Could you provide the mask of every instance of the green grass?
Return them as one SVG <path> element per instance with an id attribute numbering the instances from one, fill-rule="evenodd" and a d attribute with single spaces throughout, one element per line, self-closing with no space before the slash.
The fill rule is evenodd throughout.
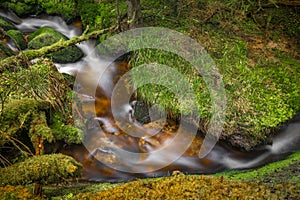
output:
<path id="1" fill-rule="evenodd" d="M 300 109 L 300 80 L 297 75 L 300 71 L 300 63 L 291 52 L 288 52 L 277 43 L 278 37 L 285 38 L 272 24 L 273 31 L 276 36 L 276 41 L 269 40 L 264 34 L 270 34 L 269 30 L 262 29 L 260 25 L 246 16 L 250 9 L 254 6 L 253 2 L 249 4 L 235 2 L 233 8 L 229 8 L 228 1 L 223 3 L 214 0 L 214 3 L 206 3 L 196 2 L 192 6 L 180 7 L 181 11 L 179 15 L 172 13 L 171 5 L 161 3 L 158 8 L 154 7 L 155 3 L 145 3 L 149 7 L 143 6 L 145 15 L 150 15 L 151 20 L 146 18 L 144 26 L 153 25 L 166 27 L 177 30 L 191 37 L 204 46 L 215 62 L 219 71 L 222 75 L 227 97 L 227 110 L 224 128 L 223 139 L 242 133 L 250 136 L 250 141 L 246 141 L 236 144 L 239 148 L 249 150 L 262 143 L 283 123 L 292 118 Z M 197 75 L 189 63 L 178 56 L 168 52 L 150 49 L 135 51 L 130 63 L 134 68 L 142 64 L 155 62 L 172 67 L 177 70 L 187 78 L 196 93 L 197 99 L 194 103 L 200 111 L 198 115 L 202 120 L 201 128 L 206 130 L 211 114 L 211 101 L 208 89 L 202 78 Z M 139 98 L 151 105 L 158 104 L 165 108 L 173 119 L 178 119 L 179 114 L 189 114 L 188 106 L 182 107 L 179 100 L 167 88 L 157 85 L 146 85 L 135 92 Z M 138 84 L 142 82 L 144 77 L 133 77 L 133 83 Z M 163 73 L 160 78 L 172 82 Z M 155 10 L 159 13 L 153 17 L 149 14 Z M 215 14 L 209 17 L 209 11 Z M 268 44 L 273 46 L 268 48 Z M 205 23 L 201 23 L 204 19 Z"/>
<path id="2" fill-rule="evenodd" d="M 294 153 L 287 158 L 283 160 L 271 163 L 257 169 L 245 170 L 231 170 L 215 174 L 214 176 L 222 176 L 233 179 L 247 181 L 267 181 L 273 183 L 269 180 L 274 180 L 276 179 L 275 183 L 285 182 L 289 183 L 293 183 L 297 184 L 300 189 L 300 176 L 299 172 L 300 156 L 300 151 Z M 294 167 L 290 167 L 294 165 L 296 166 Z"/>

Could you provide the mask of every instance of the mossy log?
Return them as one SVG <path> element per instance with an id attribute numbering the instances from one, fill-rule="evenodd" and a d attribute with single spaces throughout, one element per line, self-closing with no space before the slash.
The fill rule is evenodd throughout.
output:
<path id="1" fill-rule="evenodd" d="M 69 40 L 64 41 L 63 39 L 62 39 L 55 43 L 49 46 L 47 46 L 37 50 L 30 50 L 24 51 L 15 56 L 12 56 L 0 61 L 0 73 L 2 73 L 4 69 L 11 70 L 17 70 L 17 67 L 20 66 L 18 63 L 25 60 L 30 60 L 41 57 L 47 54 L 55 52 L 64 48 L 75 44 L 89 39 L 96 38 L 98 35 L 106 33 L 112 31 L 116 29 L 116 27 L 110 27 L 110 28 L 94 31 L 90 33 L 86 34 L 85 33 L 80 36 L 76 36 Z"/>
<path id="2" fill-rule="evenodd" d="M 66 180 L 72 178 L 80 177 L 81 173 L 82 165 L 77 162 L 72 158 L 68 156 L 60 154 L 53 154 L 49 155 L 35 156 L 25 160 L 24 162 L 17 163 L 9 167 L 4 168 L 0 168 L 0 186 L 11 185 L 23 185 L 35 182 L 38 182 L 43 184 L 58 183 L 62 181 L 62 180 Z"/>

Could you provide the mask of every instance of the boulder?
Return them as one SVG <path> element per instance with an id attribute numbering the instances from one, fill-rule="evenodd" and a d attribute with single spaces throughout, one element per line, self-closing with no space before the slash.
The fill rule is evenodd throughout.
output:
<path id="1" fill-rule="evenodd" d="M 23 35 L 19 30 L 8 30 L 6 33 L 6 34 L 13 42 L 18 49 L 23 50 L 27 47 L 27 45 Z"/>
<path id="2" fill-rule="evenodd" d="M 44 27 L 39 29 L 30 35 L 29 39 L 28 48 L 31 49 L 39 49 L 42 47 L 51 45 L 57 42 L 62 39 L 63 40 L 67 40 L 67 37 L 51 28 Z M 72 45 L 56 52 L 49 54 L 48 53 L 48 57 L 52 58 L 53 61 L 59 63 L 70 63 L 78 61 L 83 55 L 83 53 L 77 46 L 73 45 Z"/>
<path id="3" fill-rule="evenodd" d="M 16 29 L 16 28 L 13 24 L 1 17 L 0 18 L 0 26 L 3 30 L 7 31 L 8 30 Z"/>
<path id="4" fill-rule="evenodd" d="M 0 42 L 0 59 L 3 59 L 10 56 L 14 55 L 11 49 L 8 48 L 6 44 L 4 44 L 1 40 Z"/>

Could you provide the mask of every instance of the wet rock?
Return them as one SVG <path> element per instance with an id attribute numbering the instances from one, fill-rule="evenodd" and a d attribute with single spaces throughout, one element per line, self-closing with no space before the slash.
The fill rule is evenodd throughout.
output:
<path id="1" fill-rule="evenodd" d="M 8 30 L 16 29 L 16 28 L 13 24 L 1 17 L 0 18 L 0 26 L 3 30 L 7 31 Z"/>
<path id="2" fill-rule="evenodd" d="M 13 54 L 12 50 L 7 47 L 1 40 L 0 42 L 0 59 L 2 59 L 13 55 Z"/>
<path id="3" fill-rule="evenodd" d="M 23 50 L 27 47 L 27 45 L 23 35 L 20 31 L 16 30 L 10 30 L 6 32 L 6 34 L 13 42 L 18 49 Z"/>
<path id="4" fill-rule="evenodd" d="M 32 33 L 30 37 L 29 38 L 28 48 L 31 49 L 39 49 L 45 46 L 48 46 L 53 44 L 59 41 L 60 40 L 68 40 L 65 36 L 51 28 L 41 28 L 36 31 L 36 32 Z M 60 63 L 70 63 L 78 61 L 83 55 L 83 53 L 79 48 L 74 45 L 65 48 L 56 52 L 47 55 L 55 62 Z"/>

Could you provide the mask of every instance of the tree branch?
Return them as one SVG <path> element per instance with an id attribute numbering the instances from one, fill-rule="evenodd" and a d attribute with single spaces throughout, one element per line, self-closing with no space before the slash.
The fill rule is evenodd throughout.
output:
<path id="1" fill-rule="evenodd" d="M 76 36 L 70 39 L 65 41 L 61 40 L 49 46 L 46 46 L 41 48 L 37 50 L 27 50 L 19 53 L 18 55 L 9 57 L 5 59 L 0 61 L 0 73 L 2 73 L 4 69 L 12 70 L 16 70 L 18 66 L 19 68 L 18 62 L 25 60 L 31 60 L 45 55 L 50 53 L 55 52 L 64 48 L 75 44 L 92 38 L 96 38 L 98 35 L 103 34 L 116 29 L 116 27 L 110 27 L 110 28 L 94 31 L 90 33 L 86 34 L 84 33 L 80 36 Z"/>

